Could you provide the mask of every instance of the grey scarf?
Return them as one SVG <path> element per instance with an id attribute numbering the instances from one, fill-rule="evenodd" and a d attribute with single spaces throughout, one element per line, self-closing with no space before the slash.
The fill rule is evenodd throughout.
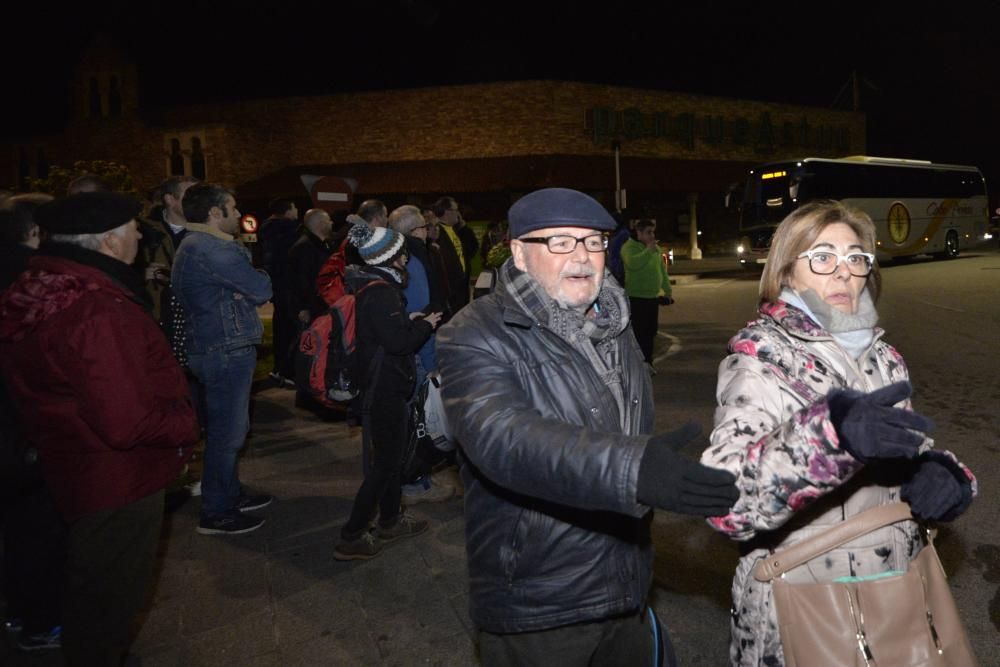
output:
<path id="1" fill-rule="evenodd" d="M 505 290 L 527 315 L 536 321 L 537 325 L 550 330 L 582 354 L 592 366 L 612 393 L 618 406 L 619 415 L 623 422 L 626 414 L 620 360 L 618 356 L 617 338 L 627 327 L 629 320 L 627 301 L 624 290 L 607 280 L 603 281 L 600 291 L 589 316 L 575 310 L 562 307 L 546 293 L 542 287 L 531 275 L 516 268 L 511 258 L 499 270 L 499 287 Z"/>
<path id="2" fill-rule="evenodd" d="M 874 328 L 878 320 L 878 314 L 867 288 L 863 289 L 859 297 L 857 312 L 851 314 L 843 312 L 829 305 L 812 288 L 799 293 L 785 286 L 780 295 L 781 300 L 802 310 L 812 319 L 823 328 L 856 360 L 868 349 L 874 337 Z"/>

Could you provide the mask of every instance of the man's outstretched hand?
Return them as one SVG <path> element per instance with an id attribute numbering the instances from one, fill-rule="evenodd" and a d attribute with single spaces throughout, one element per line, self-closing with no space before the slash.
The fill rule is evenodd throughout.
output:
<path id="1" fill-rule="evenodd" d="M 739 492 L 735 484 L 735 476 L 726 471 L 708 467 L 680 455 L 677 450 L 701 434 L 701 427 L 693 422 L 689 422 L 677 430 L 657 435 L 650 438 L 640 464 L 637 487 L 637 500 L 642 503 L 673 512 L 705 517 L 726 515 L 739 497 Z"/>

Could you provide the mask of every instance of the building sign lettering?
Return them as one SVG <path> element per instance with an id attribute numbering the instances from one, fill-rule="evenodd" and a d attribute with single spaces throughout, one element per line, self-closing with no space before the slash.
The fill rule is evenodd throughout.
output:
<path id="1" fill-rule="evenodd" d="M 586 129 L 597 146 L 616 140 L 632 140 L 648 138 L 666 139 L 692 150 L 699 143 L 712 146 L 750 146 L 757 153 L 768 153 L 778 148 L 787 149 L 792 148 L 845 153 L 850 151 L 850 138 L 848 125 L 811 124 L 805 115 L 798 122 L 786 121 L 776 125 L 767 111 L 752 119 L 744 116 L 732 117 L 685 112 L 673 114 L 665 112 L 645 113 L 636 108 L 617 110 L 606 107 L 594 107 L 586 111 Z"/>

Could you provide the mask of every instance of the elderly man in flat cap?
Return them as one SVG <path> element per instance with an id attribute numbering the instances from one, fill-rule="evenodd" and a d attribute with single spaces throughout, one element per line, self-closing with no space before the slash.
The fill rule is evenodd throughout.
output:
<path id="1" fill-rule="evenodd" d="M 63 612 L 62 649 L 69 665 L 119 665 L 131 639 L 131 625 L 142 608 L 151 577 L 164 509 L 164 487 L 178 475 L 199 435 L 187 382 L 151 312 L 151 305 L 141 280 L 129 265 L 134 261 L 140 236 L 135 219 L 141 204 L 125 196 L 108 192 L 79 193 L 39 206 L 34 219 L 49 235 L 16 282 L 0 298 L 0 368 L 30 440 L 37 450 L 47 484 L 69 528 Z"/>
<path id="2" fill-rule="evenodd" d="M 647 603 L 654 558 L 649 533 L 653 507 L 696 516 L 724 516 L 737 497 L 733 476 L 680 456 L 675 450 L 701 431 L 695 423 L 653 437 L 654 417 L 650 378 L 629 323 L 628 299 L 614 281 L 605 281 L 605 248 L 616 222 L 596 200 L 575 190 L 552 188 L 534 192 L 517 201 L 508 212 L 512 257 L 499 269 L 496 290 L 464 307 L 438 334 L 438 356 L 446 411 L 460 448 L 464 486 L 471 617 L 479 631 L 479 649 L 483 665 L 656 665 L 674 662 L 669 642 Z"/>

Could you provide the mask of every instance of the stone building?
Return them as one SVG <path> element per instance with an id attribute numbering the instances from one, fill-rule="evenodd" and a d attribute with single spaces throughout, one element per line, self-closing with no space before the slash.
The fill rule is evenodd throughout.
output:
<path id="1" fill-rule="evenodd" d="M 625 189 L 626 216 L 657 218 L 660 238 L 685 240 L 691 215 L 696 216 L 705 249 L 735 239 L 735 215 L 722 207 L 727 186 L 741 179 L 750 166 L 765 161 L 803 156 L 836 157 L 865 153 L 865 116 L 860 113 L 565 81 L 525 81 L 269 99 L 148 109 L 139 106 L 137 67 L 110 43 L 97 41 L 83 56 L 73 75 L 73 115 L 59 134 L 16 138 L 0 148 L 0 185 L 20 186 L 28 176 L 44 175 L 47 166 L 82 160 L 112 160 L 127 164 L 140 191 L 151 188 L 168 175 L 186 174 L 234 187 L 244 211 L 262 213 L 269 198 L 286 195 L 310 206 L 309 176 L 335 175 L 356 184 L 355 198 L 379 197 L 392 207 L 404 203 L 426 204 L 443 193 L 458 197 L 469 219 L 501 218 L 515 198 L 538 187 L 567 186 L 590 192 L 612 210 L 616 207 L 616 181 Z"/>

